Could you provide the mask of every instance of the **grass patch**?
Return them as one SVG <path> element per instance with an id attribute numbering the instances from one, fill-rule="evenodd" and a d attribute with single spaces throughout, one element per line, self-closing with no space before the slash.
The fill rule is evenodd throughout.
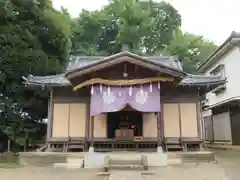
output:
<path id="1" fill-rule="evenodd" d="M 13 163 L 1 163 L 0 161 L 0 169 L 11 169 L 20 168 L 21 166 L 21 165 Z"/>
<path id="2" fill-rule="evenodd" d="M 21 167 L 19 163 L 18 155 L 14 153 L 8 152 L 4 152 L 6 153 L 1 153 L 0 156 L 0 168 L 17 168 Z"/>

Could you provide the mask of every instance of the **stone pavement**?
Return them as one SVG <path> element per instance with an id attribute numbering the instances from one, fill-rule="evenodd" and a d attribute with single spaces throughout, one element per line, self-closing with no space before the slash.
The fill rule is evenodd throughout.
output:
<path id="1" fill-rule="evenodd" d="M 203 163 L 199 164 L 193 163 L 189 163 L 179 166 L 173 166 L 154 168 L 150 168 L 150 171 L 155 173 L 152 175 L 141 175 L 141 171 L 128 170 L 122 171 L 112 171 L 110 176 L 108 180 L 161 180 L 233 180 L 227 178 L 224 169 L 218 164 L 213 164 Z"/>
<path id="2" fill-rule="evenodd" d="M 141 176 L 141 172 L 131 171 L 127 171 L 121 172 L 122 171 L 118 172 L 114 172 L 110 174 L 112 175 L 108 176 L 110 177 L 105 179 L 112 180 L 136 180 L 134 179 L 139 180 L 144 180 L 142 174 Z"/>
<path id="3" fill-rule="evenodd" d="M 100 170 L 86 169 L 66 169 L 62 168 L 42 167 L 33 167 L 14 169 L 0 169 L 0 180 L 44 180 L 42 179 L 50 180 L 74 180 L 78 179 L 89 180 L 237 180 L 240 178 L 234 179 L 230 179 L 226 178 L 224 171 L 219 164 L 202 164 L 198 165 L 190 163 L 192 164 L 186 164 L 181 166 L 177 166 L 157 168 L 150 168 L 149 172 L 150 171 L 154 172 L 154 175 L 141 175 L 141 171 L 128 170 L 116 171 L 109 171 L 113 175 L 108 178 L 101 176 L 97 176 L 97 172 Z"/>
<path id="4" fill-rule="evenodd" d="M 161 168 L 156 169 L 155 171 L 155 175 L 154 177 L 148 176 L 146 176 L 146 180 L 229 180 L 226 176 L 226 175 L 223 168 L 222 168 L 217 164 L 205 164 L 197 165 L 193 163 L 194 164 L 185 164 L 181 166 Z"/>

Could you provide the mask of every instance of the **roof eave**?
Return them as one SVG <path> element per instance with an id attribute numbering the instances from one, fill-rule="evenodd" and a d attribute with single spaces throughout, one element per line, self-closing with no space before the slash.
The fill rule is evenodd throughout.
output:
<path id="1" fill-rule="evenodd" d="M 29 79 L 29 78 L 23 76 L 21 79 L 25 82 L 22 83 L 26 86 L 35 87 L 43 87 L 41 88 L 48 87 L 64 87 L 71 86 L 71 84 L 69 83 L 40 83 L 36 81 L 30 80 Z"/>
<path id="2" fill-rule="evenodd" d="M 180 83 L 179 85 L 184 86 L 187 85 L 185 86 L 190 86 L 188 85 L 193 86 L 206 86 L 207 87 L 212 86 L 216 86 L 226 83 L 226 80 L 218 80 L 220 81 L 210 82 L 206 82 L 202 83 L 204 82 L 200 83 Z"/>
<path id="3" fill-rule="evenodd" d="M 38 87 L 64 87 L 73 86 L 70 84 L 54 84 L 44 83 L 30 82 L 24 82 L 23 84 L 27 86 L 30 86 L 35 87 L 33 86 Z"/>

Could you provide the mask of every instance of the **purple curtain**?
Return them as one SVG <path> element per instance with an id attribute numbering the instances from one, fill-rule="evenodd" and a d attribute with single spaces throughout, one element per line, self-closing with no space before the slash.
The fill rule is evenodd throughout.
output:
<path id="1" fill-rule="evenodd" d="M 99 85 L 95 85 L 91 87 L 91 93 L 90 112 L 91 116 L 96 115 L 103 113 L 120 111 L 122 109 L 128 105 L 129 105 L 133 108 L 138 111 L 145 112 L 160 112 L 160 91 L 157 84 L 149 85 L 151 84 L 144 84 L 146 85 L 124 86 L 111 86 Z"/>

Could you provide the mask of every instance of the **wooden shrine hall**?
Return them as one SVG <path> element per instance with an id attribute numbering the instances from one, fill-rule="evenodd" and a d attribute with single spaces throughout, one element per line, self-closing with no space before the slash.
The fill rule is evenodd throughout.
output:
<path id="1" fill-rule="evenodd" d="M 47 76 L 33 76 L 23 77 L 24 83 L 28 88 L 40 88 L 44 87 L 44 90 L 49 92 L 48 116 L 48 126 L 46 142 L 48 151 L 87 151 L 90 146 L 94 147 L 95 151 L 114 151 L 118 150 L 137 151 L 155 151 L 158 146 L 162 146 L 164 150 L 198 150 L 202 142 L 201 105 L 201 99 L 202 95 L 219 85 L 225 83 L 225 79 L 213 76 L 194 75 L 184 72 L 180 62 L 172 57 L 164 57 L 160 56 L 144 57 L 128 52 L 120 52 L 120 53 L 105 57 L 92 57 L 74 56 L 70 58 L 68 66 L 62 74 Z"/>

